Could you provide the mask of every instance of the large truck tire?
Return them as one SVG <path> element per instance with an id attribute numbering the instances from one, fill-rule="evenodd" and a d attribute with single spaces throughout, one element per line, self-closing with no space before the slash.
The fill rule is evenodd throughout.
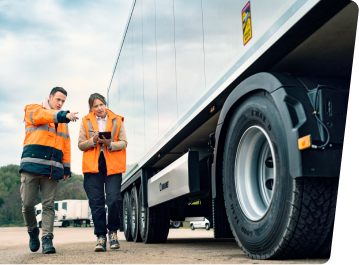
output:
<path id="1" fill-rule="evenodd" d="M 333 233 L 333 226 L 332 226 L 329 232 L 329 233 L 323 243 L 320 247 L 313 255 L 314 258 L 330 258 L 331 252 L 332 241 Z"/>
<path id="2" fill-rule="evenodd" d="M 130 219 L 131 214 L 130 195 L 128 191 L 126 191 L 124 195 L 123 202 L 123 222 L 124 234 L 127 242 L 128 241 L 133 241 L 132 235 L 131 232 L 131 217 Z"/>
<path id="3" fill-rule="evenodd" d="M 130 209 L 131 213 L 130 217 L 131 221 L 131 235 L 133 239 L 134 242 L 142 242 L 142 240 L 139 229 L 139 207 L 138 194 L 136 186 L 133 186 L 131 193 L 130 203 L 131 207 Z"/>
<path id="4" fill-rule="evenodd" d="M 233 234 L 240 248 L 250 257 L 254 259 L 280 259 L 312 257 L 323 244 L 330 232 L 330 228 L 334 220 L 336 197 L 338 186 L 338 178 L 308 177 L 292 178 L 288 172 L 288 155 L 284 126 L 274 102 L 269 94 L 262 92 L 248 98 L 234 111 L 228 126 L 223 155 L 223 192 L 228 220 Z"/>
<path id="5" fill-rule="evenodd" d="M 147 244 L 148 243 L 162 243 L 166 242 L 168 235 L 169 231 L 170 215 L 170 209 L 165 207 L 146 207 L 148 208 L 143 207 L 143 194 L 139 191 L 139 210 L 140 208 L 139 228 L 143 242 Z M 141 191 L 141 185 L 139 189 Z"/>

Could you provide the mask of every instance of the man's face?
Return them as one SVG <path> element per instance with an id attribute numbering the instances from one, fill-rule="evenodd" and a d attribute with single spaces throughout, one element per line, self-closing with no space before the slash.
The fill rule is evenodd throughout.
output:
<path id="1" fill-rule="evenodd" d="M 50 95 L 49 98 L 49 104 L 51 108 L 51 109 L 60 110 L 64 104 L 66 100 L 66 95 L 58 91 L 54 95 Z"/>

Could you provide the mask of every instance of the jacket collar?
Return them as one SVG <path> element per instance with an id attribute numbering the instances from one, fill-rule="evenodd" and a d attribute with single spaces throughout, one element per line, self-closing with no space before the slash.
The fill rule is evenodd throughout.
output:
<path id="1" fill-rule="evenodd" d="M 43 108 L 48 109 L 46 110 L 51 110 L 51 107 L 49 105 L 49 100 L 46 98 L 45 98 L 42 103 Z"/>
<path id="2" fill-rule="evenodd" d="M 112 120 L 116 118 L 116 114 L 111 111 L 112 110 L 106 109 L 107 114 L 108 118 Z M 89 118 L 94 117 L 96 120 L 96 116 L 94 112 L 93 111 L 91 112 L 87 115 L 85 116 L 87 119 L 91 119 Z"/>

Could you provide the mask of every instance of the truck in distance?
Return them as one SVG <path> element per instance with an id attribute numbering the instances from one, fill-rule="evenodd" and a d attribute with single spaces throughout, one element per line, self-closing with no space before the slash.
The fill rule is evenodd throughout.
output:
<path id="1" fill-rule="evenodd" d="M 42 228 L 42 203 L 38 203 L 40 204 L 35 205 L 35 211 L 37 223 L 37 227 L 40 228 Z M 56 227 L 66 227 L 66 223 L 65 225 L 62 221 L 59 221 L 59 213 L 57 209 L 58 205 L 57 206 L 57 202 L 55 202 L 55 215 L 54 222 L 53 226 Z"/>

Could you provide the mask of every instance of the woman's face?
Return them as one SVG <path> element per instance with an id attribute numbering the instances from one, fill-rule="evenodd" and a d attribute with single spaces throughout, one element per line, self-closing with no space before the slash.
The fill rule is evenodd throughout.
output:
<path id="1" fill-rule="evenodd" d="M 91 109 L 98 117 L 102 117 L 103 118 L 105 117 L 107 113 L 106 112 L 106 106 L 103 102 L 98 99 L 95 99 L 93 105 Z"/>

